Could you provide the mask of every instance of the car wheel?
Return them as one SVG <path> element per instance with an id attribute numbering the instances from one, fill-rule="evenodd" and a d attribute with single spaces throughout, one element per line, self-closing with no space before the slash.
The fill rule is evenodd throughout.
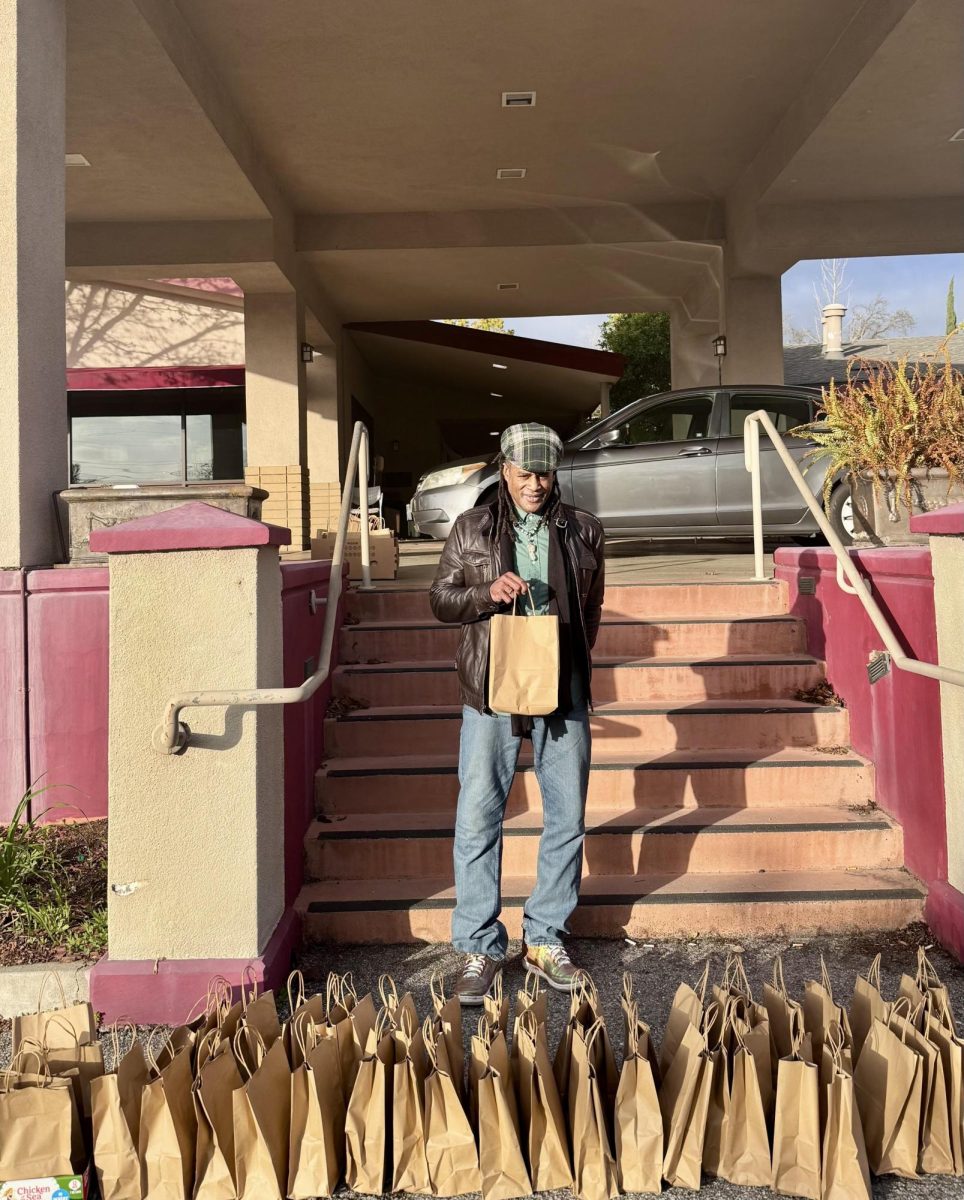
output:
<path id="1" fill-rule="evenodd" d="M 845 546 L 853 544 L 855 529 L 854 509 L 851 489 L 848 483 L 841 483 L 834 490 L 831 495 L 827 511 L 827 515 L 831 525 L 837 535 Z"/>

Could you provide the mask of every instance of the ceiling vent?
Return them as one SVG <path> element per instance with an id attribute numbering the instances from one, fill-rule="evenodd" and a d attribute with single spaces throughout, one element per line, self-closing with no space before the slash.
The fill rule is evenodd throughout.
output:
<path id="1" fill-rule="evenodd" d="M 516 282 L 512 283 L 499 283 L 496 288 L 501 292 L 518 290 L 520 285 Z"/>
<path id="2" fill-rule="evenodd" d="M 956 131 L 949 139 L 949 141 L 954 142 L 964 142 L 964 127 Z"/>
<path id="3" fill-rule="evenodd" d="M 526 168 L 499 168 L 497 171 L 497 180 L 523 179 L 526 177 Z"/>
<path id="4" fill-rule="evenodd" d="M 519 91 L 515 92 L 502 92 L 502 106 L 507 108 L 518 107 L 533 107 L 536 103 L 536 91 Z"/>

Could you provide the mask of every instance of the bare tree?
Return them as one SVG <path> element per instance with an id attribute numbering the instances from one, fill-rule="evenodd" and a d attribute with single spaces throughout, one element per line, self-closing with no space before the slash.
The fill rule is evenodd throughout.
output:
<path id="1" fill-rule="evenodd" d="M 891 309 L 889 303 L 879 292 L 872 301 L 854 306 L 849 315 L 848 331 L 847 336 L 849 341 L 862 341 L 885 337 L 891 334 L 898 336 L 907 336 L 913 329 L 916 323 L 911 313 L 905 309 Z"/>

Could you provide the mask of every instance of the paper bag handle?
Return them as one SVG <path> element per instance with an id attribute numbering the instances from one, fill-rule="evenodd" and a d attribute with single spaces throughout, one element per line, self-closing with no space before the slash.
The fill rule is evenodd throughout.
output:
<path id="1" fill-rule="evenodd" d="M 384 1009 L 391 1011 L 398 1007 L 399 1001 L 397 986 L 393 978 L 387 974 L 382 974 L 379 978 L 378 985 L 379 995 Z"/>
<path id="2" fill-rule="evenodd" d="M 43 1004 L 46 988 L 49 980 L 53 978 L 60 992 L 61 1002 L 61 1008 L 65 1010 L 68 1006 L 63 981 L 60 975 L 54 972 L 47 971 L 42 980 L 38 996 L 37 1013 L 39 1016 L 43 1011 Z"/>
<path id="3" fill-rule="evenodd" d="M 630 973 L 627 971 L 623 973 L 622 982 L 622 999 L 626 1006 L 635 1006 L 634 995 L 634 981 Z"/>
<path id="4" fill-rule="evenodd" d="M 430 980 L 430 988 L 434 1011 L 438 1015 L 446 1003 L 446 998 L 444 982 L 444 973 L 441 971 L 433 971 Z"/>
<path id="5" fill-rule="evenodd" d="M 773 969 L 773 988 L 786 1000 L 790 999 L 785 982 L 782 955 L 778 954 L 774 960 Z"/>
<path id="6" fill-rule="evenodd" d="M 304 1003 L 306 991 L 304 976 L 300 969 L 295 969 L 289 974 L 286 985 L 286 989 L 289 1005 L 289 1014 L 293 1015 Z M 299 997 L 297 1005 L 294 999 L 295 993 Z M 297 992 L 293 989 L 293 983 L 297 988 Z"/>
<path id="7" fill-rule="evenodd" d="M 866 979 L 869 985 L 875 988 L 879 993 L 881 990 L 881 953 L 878 953 L 871 963 L 866 975 Z"/>

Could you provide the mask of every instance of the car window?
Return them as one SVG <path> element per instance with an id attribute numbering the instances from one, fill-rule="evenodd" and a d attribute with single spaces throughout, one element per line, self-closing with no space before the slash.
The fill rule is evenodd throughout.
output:
<path id="1" fill-rule="evenodd" d="M 743 437 L 745 419 L 752 413 L 761 409 L 767 413 L 780 434 L 785 434 L 795 427 L 809 422 L 813 419 L 811 402 L 803 397 L 771 397 L 760 395 L 732 395 L 730 403 L 729 435 Z"/>
<path id="2" fill-rule="evenodd" d="M 650 443 L 674 442 L 707 437 L 712 409 L 712 400 L 708 395 L 682 398 L 656 405 L 638 414 L 629 420 L 619 429 L 620 437 L 616 445 L 626 446 Z"/>

